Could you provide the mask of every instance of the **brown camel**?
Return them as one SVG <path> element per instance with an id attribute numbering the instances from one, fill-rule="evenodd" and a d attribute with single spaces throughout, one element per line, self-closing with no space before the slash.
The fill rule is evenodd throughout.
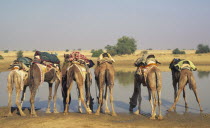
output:
<path id="1" fill-rule="evenodd" d="M 25 71 L 23 71 L 28 69 L 23 63 L 19 62 L 18 61 L 18 65 L 21 67 L 15 66 L 14 65 L 14 64 L 11 65 L 12 71 L 9 73 L 7 81 L 8 95 L 8 107 L 9 111 L 8 116 L 12 116 L 11 109 L 11 101 L 12 103 L 11 98 L 12 92 L 14 88 L 14 84 L 15 85 L 16 93 L 16 104 L 19 110 L 21 116 L 25 116 L 24 112 L 22 111 L 22 107 L 20 101 L 19 102 L 20 94 L 20 93 L 23 89 L 24 85 L 28 85 L 28 73 Z M 20 70 L 21 69 L 23 70 Z"/>
<path id="2" fill-rule="evenodd" d="M 95 69 L 95 78 L 99 91 L 99 99 L 98 108 L 95 114 L 95 115 L 99 115 L 103 104 L 103 99 L 104 85 L 106 84 L 105 96 L 106 102 L 105 102 L 106 104 L 105 113 L 109 113 L 108 105 L 107 104 L 108 96 L 107 92 L 108 94 L 108 90 L 109 88 L 110 96 L 110 101 L 112 109 L 112 116 L 116 116 L 117 114 L 115 113 L 113 101 L 114 101 L 113 96 L 114 79 L 114 73 L 115 73 L 113 65 L 107 61 L 105 61 L 98 64 L 98 65 Z"/>
<path id="3" fill-rule="evenodd" d="M 83 88 L 86 78 L 86 69 L 83 64 L 82 66 L 81 63 L 77 62 L 74 63 L 66 63 L 62 69 L 62 71 L 64 74 L 61 75 L 64 75 L 65 74 L 66 68 L 64 67 L 67 67 L 66 82 L 67 82 L 65 87 L 66 91 L 66 95 L 64 96 L 63 94 L 64 98 L 65 100 L 66 98 L 64 109 L 65 107 L 64 114 L 65 115 L 67 115 L 69 111 L 70 100 L 71 100 L 70 94 L 73 83 L 74 80 L 77 84 L 77 86 L 79 93 L 78 99 L 82 101 L 81 102 L 85 108 L 86 112 L 89 114 L 91 114 L 92 111 L 90 109 L 88 105 L 87 106 L 84 100 L 84 97 L 83 92 L 84 94 Z M 82 112 L 82 110 L 79 111 Z"/>
<path id="4" fill-rule="evenodd" d="M 161 111 L 161 98 L 162 80 L 161 73 L 159 69 L 156 65 L 151 65 L 146 67 L 148 68 L 146 70 L 145 69 L 143 74 L 143 69 L 139 71 L 141 71 L 140 76 L 139 74 L 135 74 L 134 83 L 134 90 L 132 98 L 130 98 L 130 111 L 133 111 L 133 108 L 136 106 L 137 102 L 137 97 L 139 101 L 138 108 L 138 110 L 134 113 L 136 114 L 140 114 L 141 106 L 141 99 L 142 101 L 141 92 L 141 84 L 142 84 L 148 88 L 149 100 L 152 109 L 151 110 L 151 115 L 150 119 L 155 119 L 156 113 L 156 107 L 157 103 L 159 107 L 159 112 L 158 119 L 163 119 Z"/>
<path id="5" fill-rule="evenodd" d="M 178 84 L 180 76 L 180 71 L 175 68 L 177 67 L 173 66 L 178 63 L 178 62 L 182 60 L 183 59 L 178 59 L 174 58 L 170 64 L 169 68 L 171 69 L 172 75 L 172 79 L 174 91 L 174 103 L 177 96 L 177 92 Z M 183 96 L 185 103 L 185 108 L 188 108 L 188 104 L 187 104 L 185 92 L 185 86 L 183 89 Z M 173 108 L 176 109 L 176 108 L 177 107 Z"/>
<path id="6" fill-rule="evenodd" d="M 53 99 L 54 101 L 54 113 L 58 113 L 56 106 L 57 92 L 58 87 L 61 81 L 60 78 L 60 69 L 58 65 L 54 67 L 49 68 L 46 66 L 38 63 L 34 63 L 31 65 L 30 72 L 30 89 L 31 93 L 30 97 L 31 111 L 31 115 L 33 116 L 37 116 L 36 114 L 34 105 L 36 92 L 39 86 L 44 82 L 48 82 L 49 86 L 49 92 L 48 103 L 48 107 L 46 111 L 46 113 L 50 113 L 50 104 L 52 97 L 52 86 L 55 81 L 55 87 Z M 24 98 L 25 97 L 22 97 L 22 101 Z"/>
<path id="7" fill-rule="evenodd" d="M 189 84 L 189 88 L 192 89 L 195 95 L 197 101 L 200 108 L 200 111 L 204 111 L 203 110 L 200 104 L 200 101 L 197 94 L 196 83 L 195 79 L 193 75 L 192 71 L 191 71 L 187 69 L 183 69 L 182 71 L 181 69 L 180 76 L 178 86 L 178 90 L 176 98 L 173 104 L 168 110 L 168 111 L 172 111 L 174 109 L 175 111 L 176 103 L 178 102 L 181 91 L 184 90 L 185 87 L 188 82 Z"/>

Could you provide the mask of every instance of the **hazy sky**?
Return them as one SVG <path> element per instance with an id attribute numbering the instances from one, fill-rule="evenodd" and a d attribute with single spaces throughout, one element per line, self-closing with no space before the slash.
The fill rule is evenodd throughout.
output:
<path id="1" fill-rule="evenodd" d="M 0 50 L 8 49 L 11 50 L 32 50 L 36 49 L 41 50 L 48 50 L 83 49 L 102 49 L 107 45 L 114 45 L 117 43 L 117 39 L 125 35 L 126 36 L 133 37 L 137 42 L 138 49 L 146 49 L 150 48 L 155 49 L 173 49 L 177 48 L 184 49 L 191 49 L 196 48 L 199 43 L 210 45 L 210 0 L 0 0 Z"/>

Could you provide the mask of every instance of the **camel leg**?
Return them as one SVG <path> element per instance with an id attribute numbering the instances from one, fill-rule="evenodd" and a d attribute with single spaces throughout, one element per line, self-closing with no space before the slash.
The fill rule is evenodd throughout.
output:
<path id="1" fill-rule="evenodd" d="M 52 97 L 52 83 L 48 83 L 49 85 L 49 91 L 48 102 L 48 106 L 46 110 L 46 113 L 51 113 L 50 110 L 50 105 Z"/>
<path id="2" fill-rule="evenodd" d="M 150 119 L 155 119 L 156 113 L 156 107 L 157 103 L 156 96 L 156 92 L 157 91 L 153 90 L 151 92 L 152 94 L 152 96 L 151 100 L 153 104 L 152 113 Z"/>
<path id="3" fill-rule="evenodd" d="M 37 115 L 35 111 L 35 104 L 34 106 L 35 101 L 35 97 L 37 89 L 37 85 L 35 84 L 33 84 L 31 88 L 31 94 L 30 98 L 31 110 L 31 116 L 36 117 L 37 117 Z"/>
<path id="4" fill-rule="evenodd" d="M 139 102 L 138 103 L 138 108 L 136 112 L 134 112 L 134 114 L 139 115 L 141 111 L 141 103 L 142 99 L 141 94 L 141 86 L 139 86 L 138 91 L 138 98 Z"/>
<path id="5" fill-rule="evenodd" d="M 55 85 L 54 92 L 53 100 L 54 102 L 54 106 L 53 113 L 59 113 L 57 110 L 56 104 L 57 96 L 57 90 L 59 86 L 60 81 L 58 80 L 57 80 Z"/>
<path id="6" fill-rule="evenodd" d="M 20 97 L 20 94 L 21 88 L 16 88 L 16 104 L 19 110 L 21 116 L 26 116 L 24 112 L 22 110 L 21 105 L 19 101 Z"/>
<path id="7" fill-rule="evenodd" d="M 200 108 L 200 111 L 203 111 L 202 106 L 200 104 L 200 99 L 198 98 L 197 91 L 196 89 L 193 89 L 193 91 L 195 95 L 197 101 Z"/>
<path id="8" fill-rule="evenodd" d="M 101 86 L 100 84 L 99 87 L 100 85 L 99 90 L 99 98 L 98 109 L 96 111 L 95 115 L 100 115 L 100 111 L 102 106 L 103 94 L 103 85 Z"/>
<path id="9" fill-rule="evenodd" d="M 186 99 L 185 86 L 183 89 L 183 96 L 185 103 L 185 108 L 188 108 L 188 105 Z"/>
<path id="10" fill-rule="evenodd" d="M 64 115 L 67 115 L 68 113 L 69 104 L 70 98 L 70 94 L 73 83 L 73 79 L 71 78 L 70 77 L 70 82 L 69 83 L 71 84 L 67 84 L 67 90 L 66 103 L 64 113 Z M 68 85 L 69 85 L 69 86 L 68 87 Z"/>
<path id="11" fill-rule="evenodd" d="M 23 104 L 23 103 L 25 99 L 26 91 L 27 85 L 25 85 L 22 92 L 21 103 L 21 109 Z"/>
<path id="12" fill-rule="evenodd" d="M 149 98 L 148 96 L 149 100 L 149 101 L 151 105 L 151 115 L 153 115 L 154 111 L 153 113 L 154 108 L 152 99 L 151 95 L 151 91 L 148 87 L 148 92 Z"/>
<path id="13" fill-rule="evenodd" d="M 79 88 L 77 88 L 78 94 L 78 111 L 79 113 L 83 113 L 82 108 L 81 96 L 79 92 Z"/>
<path id="14" fill-rule="evenodd" d="M 13 87 L 9 80 L 10 80 L 8 77 L 8 82 L 7 86 L 8 90 L 8 115 L 6 116 L 12 116 L 11 109 L 12 104 L 11 95 L 12 95 Z"/>
<path id="15" fill-rule="evenodd" d="M 173 85 L 174 91 L 174 103 L 175 101 L 175 100 L 177 96 L 177 85 L 178 81 L 177 83 L 174 79 L 173 81 Z"/>
<path id="16" fill-rule="evenodd" d="M 179 88 L 177 95 L 177 96 L 174 103 L 173 104 L 168 110 L 168 111 L 172 111 L 173 108 L 175 110 L 176 103 L 178 102 L 180 94 L 183 89 L 184 88 Z"/>
<path id="17" fill-rule="evenodd" d="M 141 82 L 140 84 L 138 77 L 137 79 L 137 76 L 135 76 L 134 81 L 134 91 L 132 97 L 130 99 L 129 105 L 130 103 L 129 111 L 132 112 L 133 112 L 133 107 L 134 109 L 137 103 L 137 99 L 139 95 L 139 90 L 140 86 Z"/>
<path id="18" fill-rule="evenodd" d="M 105 113 L 110 113 L 110 111 L 108 107 L 108 86 L 106 86 L 105 99 Z"/>
<path id="19" fill-rule="evenodd" d="M 84 106 L 87 113 L 90 114 L 91 114 L 91 110 L 89 109 L 88 108 L 84 100 L 83 91 L 83 84 L 79 84 L 81 85 L 78 85 L 80 95 L 81 101 Z"/>
<path id="20" fill-rule="evenodd" d="M 112 109 L 112 116 L 117 116 L 117 115 L 114 108 L 114 104 L 113 100 L 114 102 L 113 95 L 113 85 L 111 85 L 109 86 L 110 96 L 110 101 Z"/>
<path id="21" fill-rule="evenodd" d="M 161 103 L 162 105 L 161 96 L 161 91 L 159 89 L 158 94 L 158 102 L 159 110 L 159 114 L 158 119 L 160 120 L 164 119 L 163 118 L 161 110 Z"/>

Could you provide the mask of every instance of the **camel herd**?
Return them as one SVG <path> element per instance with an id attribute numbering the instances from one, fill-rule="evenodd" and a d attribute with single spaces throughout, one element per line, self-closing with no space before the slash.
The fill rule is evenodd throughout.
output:
<path id="1" fill-rule="evenodd" d="M 79 106 L 78 111 L 82 113 L 82 109 L 81 105 L 83 105 L 86 111 L 86 113 L 91 114 L 93 111 L 93 99 L 90 92 L 90 86 L 92 82 L 92 77 L 91 73 L 87 71 L 87 67 L 84 63 L 76 62 L 72 62 L 68 60 L 68 57 L 64 56 L 64 63 L 61 69 L 59 65 L 54 65 L 50 67 L 39 63 L 33 63 L 27 71 L 25 71 L 27 67 L 25 67 L 20 61 L 21 69 L 13 68 L 10 72 L 8 76 L 8 81 L 7 85 L 8 91 L 8 116 L 12 116 L 11 109 L 11 99 L 12 91 L 16 88 L 16 104 L 19 110 L 20 116 L 26 116 L 22 110 L 22 106 L 25 96 L 25 92 L 28 85 L 30 89 L 30 101 L 31 107 L 30 111 L 32 116 L 37 116 L 34 103 L 37 89 L 43 82 L 47 82 L 49 85 L 49 90 L 48 105 L 46 113 L 50 113 L 50 103 L 52 99 L 52 87 L 55 82 L 55 88 L 53 98 L 54 103 L 54 107 L 53 112 L 58 113 L 56 105 L 57 90 L 60 84 L 62 88 L 63 103 L 64 109 L 64 115 L 68 114 L 69 110 L 69 106 L 71 99 L 71 91 L 74 80 L 77 86 L 78 92 L 79 93 L 78 98 Z M 145 68 L 143 73 L 139 74 L 135 74 L 134 81 L 134 89 L 132 97 L 130 99 L 130 106 L 129 111 L 133 113 L 133 108 L 137 107 L 137 100 L 138 102 L 138 108 L 135 114 L 140 114 L 141 110 L 141 85 L 142 85 L 148 88 L 149 101 L 151 105 L 151 115 L 150 119 L 163 119 L 161 112 L 161 98 L 162 82 L 161 71 L 157 65 L 150 65 Z M 103 100 L 105 97 L 105 113 L 110 113 L 108 106 L 108 89 L 110 94 L 110 102 L 112 110 L 111 113 L 112 116 L 117 116 L 114 107 L 113 89 L 114 85 L 114 77 L 115 71 L 112 62 L 107 61 L 103 61 L 95 67 L 94 73 L 97 86 L 99 91 L 98 98 L 98 107 L 94 115 L 99 115 L 102 111 Z M 176 109 L 176 103 L 178 102 L 181 91 L 183 91 L 183 96 L 185 100 L 185 107 L 188 107 L 185 97 L 185 87 L 189 82 L 189 86 L 193 91 L 201 111 L 203 110 L 200 103 L 197 93 L 195 79 L 191 70 L 185 69 L 178 71 L 171 67 L 174 92 L 174 104 L 167 111 L 171 111 Z M 156 106 L 158 106 L 158 116 L 156 116 Z M 21 91 L 22 91 L 22 96 L 21 101 L 19 100 Z"/>

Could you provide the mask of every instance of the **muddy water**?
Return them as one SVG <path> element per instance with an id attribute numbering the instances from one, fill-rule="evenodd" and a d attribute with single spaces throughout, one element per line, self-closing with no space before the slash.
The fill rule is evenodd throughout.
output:
<path id="1" fill-rule="evenodd" d="M 128 108 L 129 110 L 129 99 L 132 95 L 133 89 L 133 76 L 134 72 L 116 72 L 115 77 L 114 95 L 114 99 L 115 109 L 117 113 L 129 113 Z M 209 99 L 210 95 L 210 72 L 201 72 L 193 72 L 197 83 L 198 95 L 201 101 L 201 106 L 202 104 L 205 113 L 210 113 L 210 103 Z M 172 105 L 173 101 L 173 90 L 172 83 L 171 72 L 162 72 L 163 81 L 162 98 L 162 110 L 163 114 L 166 114 L 166 110 Z M 36 108 L 40 108 L 42 110 L 46 110 L 48 97 L 48 83 L 43 83 L 39 88 L 37 92 L 35 104 Z M 7 88 L 7 77 L 9 72 L 0 72 L 0 107 L 7 106 L 8 99 Z M 189 108 L 187 112 L 194 113 L 199 113 L 200 111 L 193 92 L 187 86 L 186 91 L 186 96 Z M 146 88 L 142 86 L 142 113 L 150 113 L 151 109 L 148 99 L 148 92 Z M 70 106 L 70 112 L 77 112 L 77 105 L 78 107 L 76 85 L 74 84 L 72 91 L 72 102 Z M 57 103 L 57 107 L 59 112 L 63 112 L 63 108 L 61 92 L 61 87 L 58 88 Z M 181 114 L 185 112 L 184 102 L 182 95 L 177 105 L 177 112 Z M 94 111 L 97 107 L 96 98 L 96 93 L 99 93 L 96 90 L 95 82 L 93 79 L 93 83 L 91 87 L 91 92 L 94 99 Z M 23 107 L 30 107 L 29 98 L 30 94 L 27 88 L 26 98 Z M 15 105 L 15 89 L 12 96 L 13 107 Z M 50 106 L 53 106 L 52 102 Z"/>

